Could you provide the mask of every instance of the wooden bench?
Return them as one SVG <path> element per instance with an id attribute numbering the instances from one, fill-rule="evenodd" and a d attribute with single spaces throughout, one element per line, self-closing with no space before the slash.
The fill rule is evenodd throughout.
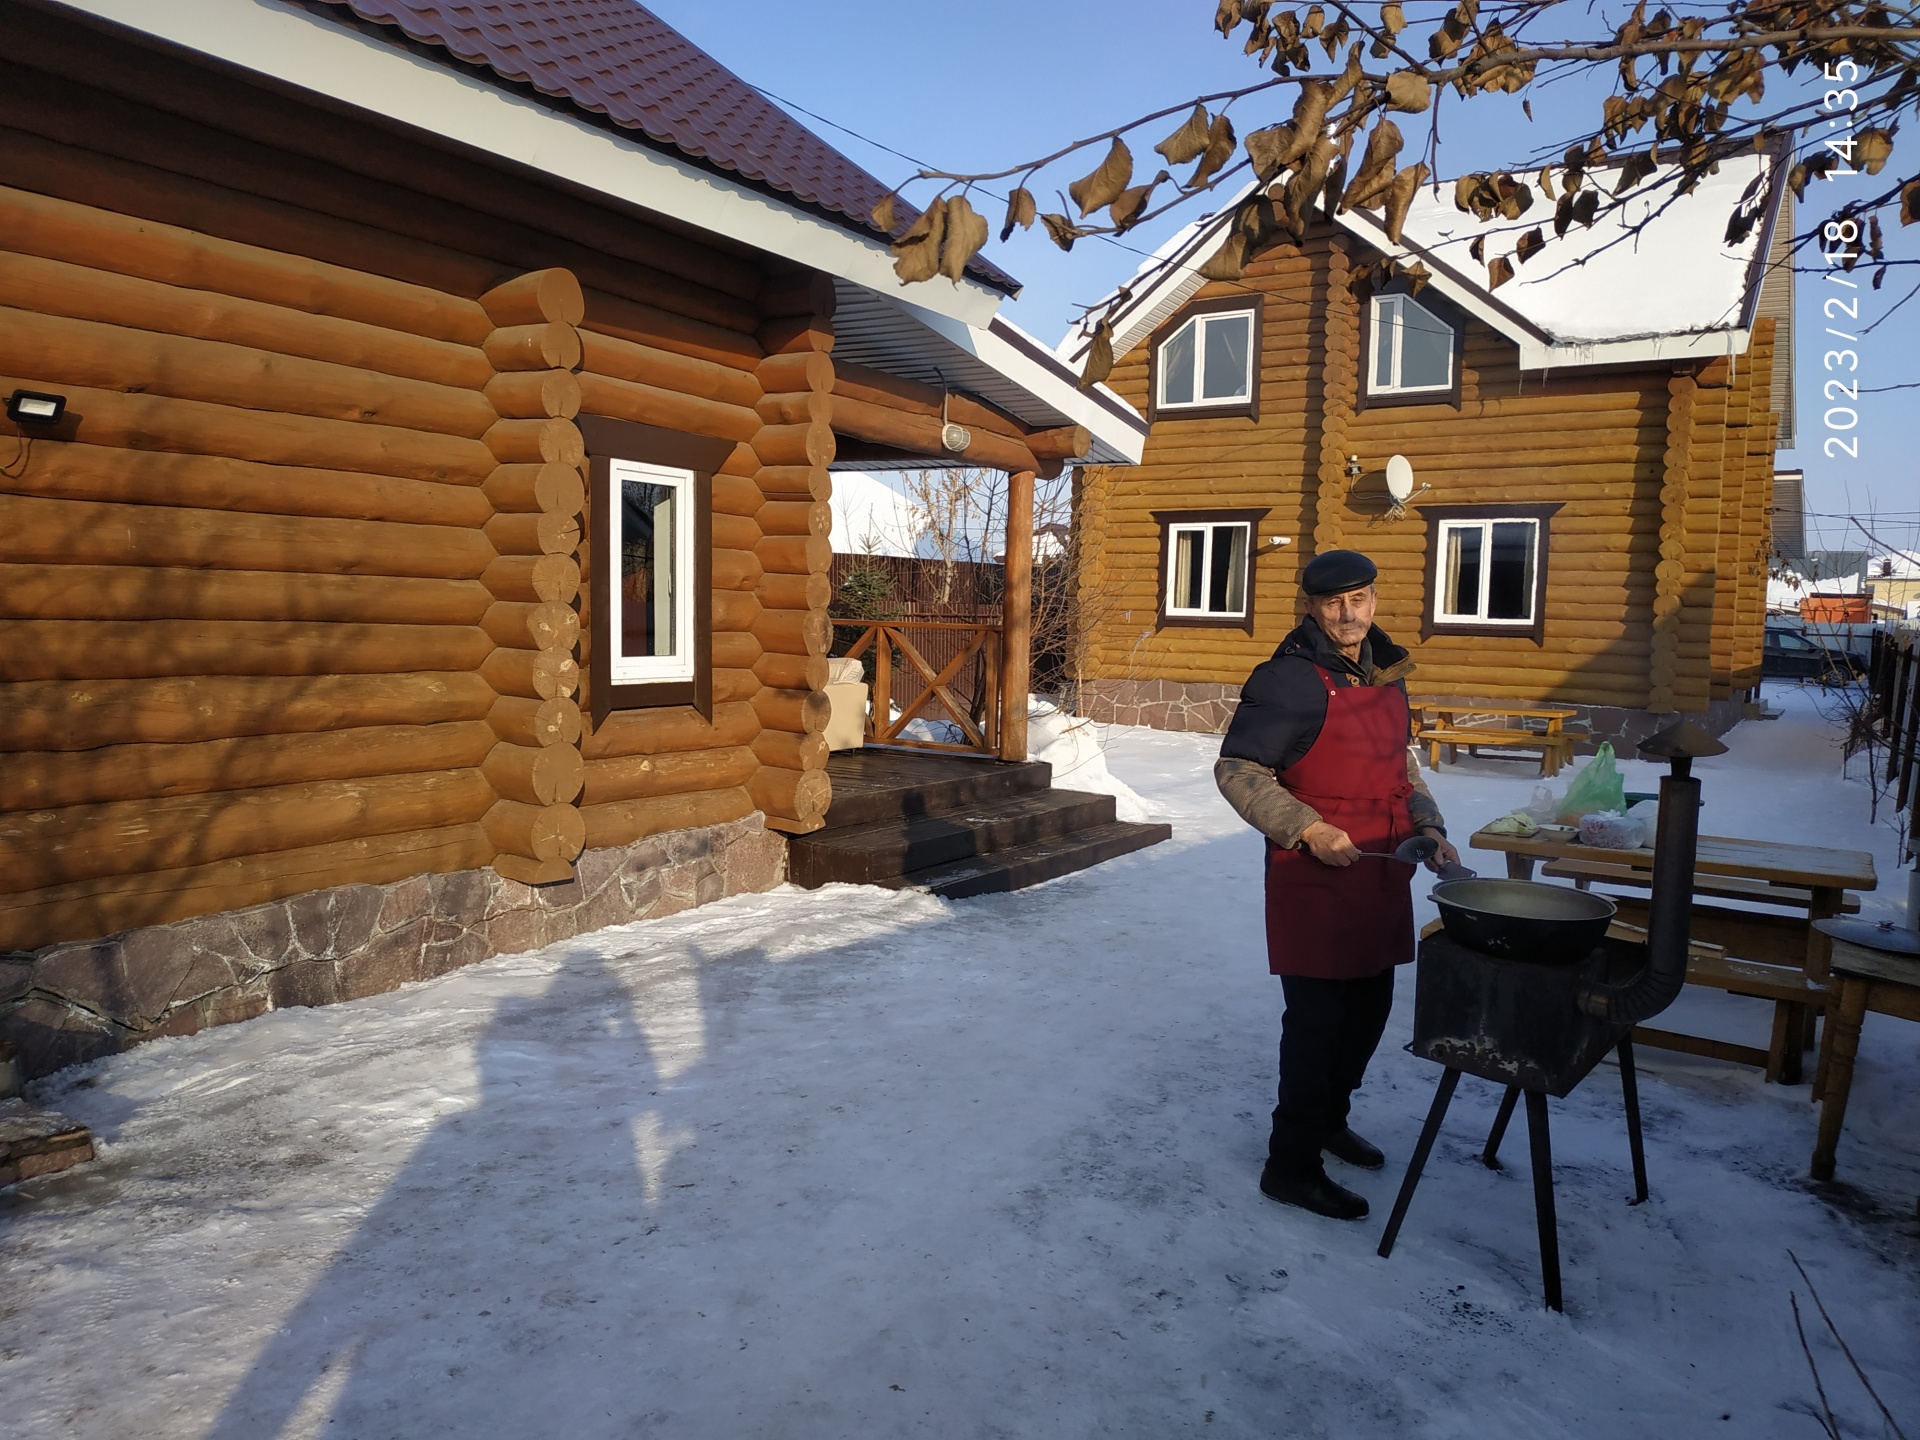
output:
<path id="1" fill-rule="evenodd" d="M 1737 877 L 1705 874 L 1695 876 L 1694 895 L 1752 901 L 1807 911 L 1813 898 L 1810 888 L 1778 885 Z M 1541 868 L 1542 879 L 1572 879 L 1578 889 L 1589 890 L 1594 882 L 1643 889 L 1651 887 L 1651 871 L 1644 867 L 1567 859 L 1549 862 Z M 1842 914 L 1859 914 L 1861 904 L 1858 895 L 1847 891 L 1838 908 Z"/>
<path id="2" fill-rule="evenodd" d="M 1482 747 L 1540 751 L 1540 773 L 1544 776 L 1553 776 L 1571 759 L 1572 736 L 1524 729 L 1466 726 L 1422 727 L 1416 732 L 1416 741 L 1428 747 L 1430 765 L 1437 769 L 1441 762 L 1441 749 L 1448 750 L 1448 759 L 1457 759 L 1457 749 L 1465 747 L 1470 755 L 1477 755 Z"/>

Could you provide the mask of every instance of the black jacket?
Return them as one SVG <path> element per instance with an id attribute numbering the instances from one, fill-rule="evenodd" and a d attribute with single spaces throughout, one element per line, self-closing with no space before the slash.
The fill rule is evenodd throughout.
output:
<path id="1" fill-rule="evenodd" d="M 1320 627 L 1309 617 L 1284 639 L 1272 658 L 1258 666 L 1249 677 L 1220 749 L 1221 758 L 1250 760 L 1279 772 L 1303 759 L 1318 737 L 1327 713 L 1327 695 L 1314 667 L 1326 668 L 1342 686 L 1389 682 L 1405 693 L 1405 680 L 1393 674 L 1408 660 L 1408 652 L 1377 626 L 1372 627 L 1362 644 L 1358 663 L 1343 656 Z"/>

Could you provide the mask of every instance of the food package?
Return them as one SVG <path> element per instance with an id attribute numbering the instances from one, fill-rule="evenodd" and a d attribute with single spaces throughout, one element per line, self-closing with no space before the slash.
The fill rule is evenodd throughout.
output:
<path id="1" fill-rule="evenodd" d="M 1561 823 L 1576 824 L 1587 814 L 1605 811 L 1621 813 L 1625 812 L 1624 785 L 1610 742 L 1602 742 L 1590 760 L 1572 777 L 1558 816 Z"/>
<path id="2" fill-rule="evenodd" d="M 1524 810 L 1513 812 L 1490 823 L 1485 827 L 1486 832 L 1491 834 L 1510 835 L 1525 838 L 1538 833 L 1540 827 L 1533 817 Z"/>
<path id="3" fill-rule="evenodd" d="M 1578 824 L 1579 839 L 1582 844 L 1598 848 L 1624 850 L 1641 848 L 1645 842 L 1645 828 L 1639 818 L 1619 813 L 1595 811 L 1581 817 Z"/>

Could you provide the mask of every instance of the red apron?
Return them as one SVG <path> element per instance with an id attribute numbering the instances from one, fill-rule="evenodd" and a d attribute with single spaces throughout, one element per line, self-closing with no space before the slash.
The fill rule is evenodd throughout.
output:
<path id="1" fill-rule="evenodd" d="M 1345 867 L 1328 866 L 1303 849 L 1284 849 L 1267 842 L 1266 925 L 1272 974 L 1324 978 L 1366 978 L 1415 958 L 1411 887 L 1412 868 L 1397 861 L 1364 857 Z M 1326 668 L 1315 668 L 1327 692 L 1327 713 L 1321 731 L 1305 756 L 1277 775 L 1282 784 L 1329 823 L 1344 830 L 1360 850 L 1387 853 L 1414 833 L 1407 801 L 1413 790 L 1408 778 L 1409 707 L 1398 686 L 1336 686 Z"/>

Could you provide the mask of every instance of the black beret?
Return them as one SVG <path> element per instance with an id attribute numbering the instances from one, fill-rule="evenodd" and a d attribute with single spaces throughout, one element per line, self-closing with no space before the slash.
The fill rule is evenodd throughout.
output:
<path id="1" fill-rule="evenodd" d="M 1302 589 L 1307 596 L 1326 596 L 1364 587 L 1375 582 L 1378 573 L 1376 565 L 1366 556 L 1356 551 L 1336 549 L 1315 556 L 1304 568 L 1301 579 Z"/>

